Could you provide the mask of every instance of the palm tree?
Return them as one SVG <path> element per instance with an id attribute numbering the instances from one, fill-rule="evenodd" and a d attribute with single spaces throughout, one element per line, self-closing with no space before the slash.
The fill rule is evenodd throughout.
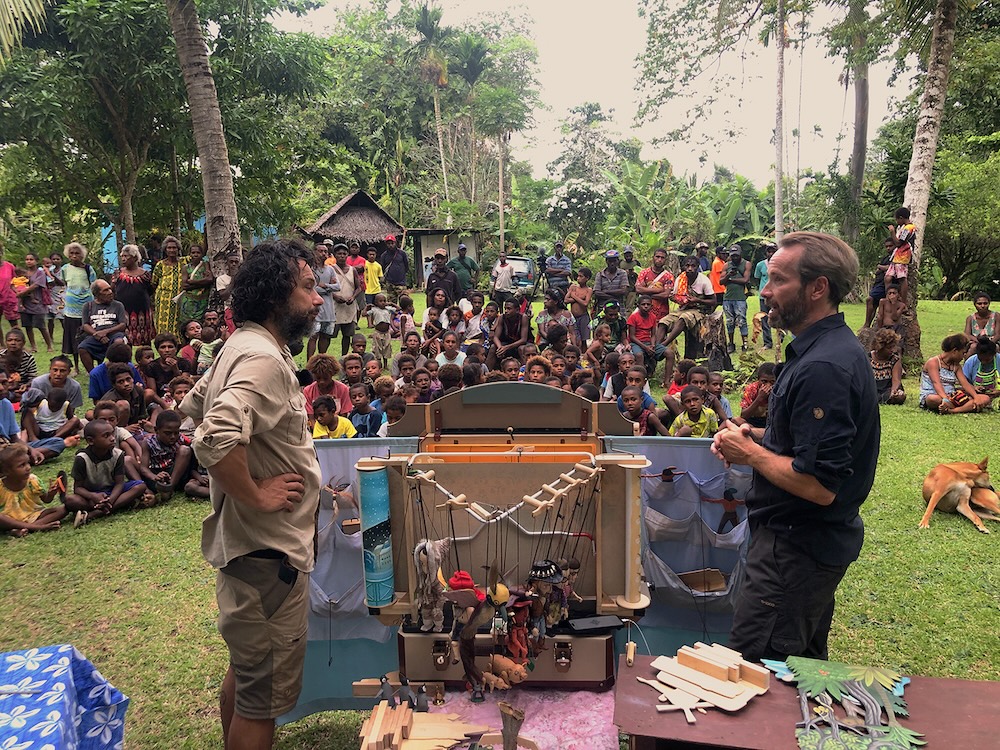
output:
<path id="1" fill-rule="evenodd" d="M 0 63 L 9 59 L 14 48 L 19 44 L 25 30 L 29 28 L 38 30 L 45 16 L 44 0 L 3 0 L 0 4 Z"/>
<path id="2" fill-rule="evenodd" d="M 456 74 L 466 82 L 469 88 L 467 102 L 471 105 L 475 98 L 475 88 L 480 79 L 492 64 L 490 47 L 485 39 L 475 34 L 465 33 L 458 38 L 452 53 L 456 62 Z M 470 108 L 470 123 L 472 147 L 470 165 L 471 201 L 474 205 L 476 198 L 476 168 L 477 146 L 475 112 Z"/>
<path id="3" fill-rule="evenodd" d="M 955 33 L 961 0 L 936 0 L 931 29 L 931 43 L 926 65 L 926 73 L 919 108 L 912 152 L 904 195 L 904 204 L 910 211 L 910 220 L 917 228 L 909 274 L 915 283 L 918 276 L 938 138 L 940 133 L 955 42 Z M 907 303 L 910 313 L 903 344 L 904 352 L 920 359 L 920 328 L 916 317 L 917 284 L 910 283 Z M 921 22 L 925 16 L 917 16 L 920 6 L 926 7 L 926 0 L 909 0 L 904 6 L 909 13 L 908 20 Z"/>
<path id="4" fill-rule="evenodd" d="M 215 83 L 208 57 L 208 52 L 194 0 L 166 0 L 166 6 L 176 44 L 179 61 L 185 83 L 194 136 L 198 153 L 206 213 L 205 234 L 213 269 L 217 274 L 224 273 L 227 254 L 241 251 L 237 211 L 232 173 Z"/>
<path id="5" fill-rule="evenodd" d="M 448 64 L 443 47 L 454 31 L 449 27 L 441 25 L 443 10 L 424 4 L 419 10 L 415 25 L 416 30 L 420 36 L 416 44 L 410 49 L 409 54 L 417 61 L 422 76 L 431 86 L 435 117 L 435 124 L 446 204 L 450 203 L 450 196 L 444 150 L 443 134 L 439 90 L 448 86 Z M 446 224 L 451 225 L 451 216 L 449 207 Z"/>
<path id="6" fill-rule="evenodd" d="M 186 86 L 202 176 L 206 215 L 206 239 L 216 272 L 222 272 L 228 252 L 240 252 L 238 221 L 232 177 L 216 89 L 208 59 L 208 53 L 199 18 L 193 0 L 165 0 Z M 7 59 L 27 28 L 38 28 L 45 14 L 44 0 L 0 0 L 0 63 Z"/>
<path id="7" fill-rule="evenodd" d="M 783 200 L 783 150 L 784 146 L 783 133 L 783 93 L 785 64 L 784 59 L 784 53 L 786 45 L 785 22 L 786 18 L 785 5 L 785 0 L 777 0 L 777 8 L 775 22 L 775 36 L 777 56 L 776 97 L 775 126 L 775 147 L 776 151 L 775 170 L 775 240 L 780 242 L 784 230 L 783 223 L 784 219 Z"/>

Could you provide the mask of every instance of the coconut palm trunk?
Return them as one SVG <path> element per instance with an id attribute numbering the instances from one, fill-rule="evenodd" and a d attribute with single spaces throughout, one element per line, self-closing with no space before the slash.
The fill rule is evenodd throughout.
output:
<path id="1" fill-rule="evenodd" d="M 224 273 L 226 255 L 241 250 L 233 180 L 217 92 L 209 61 L 208 52 L 194 0 L 166 0 L 166 6 L 176 44 L 181 70 L 184 78 L 202 179 L 206 217 L 205 232 L 209 255 L 215 273 Z"/>
<path id="2" fill-rule="evenodd" d="M 938 0 L 933 19 L 931 46 L 927 64 L 927 71 L 920 103 L 912 153 L 904 195 L 904 204 L 910 211 L 910 219 L 917 229 L 909 272 L 908 297 L 907 302 L 909 315 L 904 340 L 904 352 L 921 360 L 920 331 L 916 313 L 919 270 L 938 139 L 940 133 L 955 42 L 955 34 L 960 0 Z"/>
<path id="3" fill-rule="evenodd" d="M 845 240 L 852 245 L 857 241 L 860 233 L 859 221 L 861 197 L 864 180 L 867 148 L 869 110 L 869 65 L 864 55 L 868 35 L 866 25 L 869 21 L 865 8 L 866 4 L 865 0 L 851 0 L 849 7 L 849 18 L 852 32 L 851 53 L 853 60 L 851 67 L 851 74 L 853 79 L 855 111 L 852 155 L 849 167 L 849 207 L 844 219 L 842 229 Z"/>
<path id="4" fill-rule="evenodd" d="M 780 241 L 784 233 L 783 174 L 783 103 L 785 32 L 785 0 L 778 0 L 776 18 L 776 31 L 775 36 L 777 52 L 776 101 L 774 142 L 775 140 L 775 240 Z"/>
<path id="5" fill-rule="evenodd" d="M 446 226 L 451 227 L 450 196 L 443 138 L 443 129 L 438 88 L 435 85 L 432 90 L 435 118 L 436 133 L 437 137 L 445 200 L 448 205 Z"/>

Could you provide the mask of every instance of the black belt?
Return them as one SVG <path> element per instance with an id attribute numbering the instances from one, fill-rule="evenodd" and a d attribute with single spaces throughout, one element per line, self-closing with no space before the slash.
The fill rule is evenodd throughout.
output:
<path id="1" fill-rule="evenodd" d="M 246 554 L 245 557 L 264 559 L 284 559 L 287 555 L 280 551 L 268 548 L 254 551 Z"/>

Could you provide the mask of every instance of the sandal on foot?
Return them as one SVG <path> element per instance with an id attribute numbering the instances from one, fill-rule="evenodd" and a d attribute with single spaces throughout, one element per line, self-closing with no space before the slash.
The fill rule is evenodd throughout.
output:
<path id="1" fill-rule="evenodd" d="M 80 510 L 76 512 L 73 523 L 73 527 L 76 529 L 79 528 L 87 523 L 89 515 L 87 511 Z"/>

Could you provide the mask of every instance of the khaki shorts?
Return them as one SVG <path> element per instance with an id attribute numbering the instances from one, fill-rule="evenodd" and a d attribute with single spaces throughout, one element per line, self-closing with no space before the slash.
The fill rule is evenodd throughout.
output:
<path id="1" fill-rule="evenodd" d="M 659 320 L 659 325 L 664 325 L 668 333 L 678 320 L 683 321 L 686 330 L 692 331 L 698 328 L 705 317 L 705 314 L 698 310 L 690 309 L 670 313 Z"/>
<path id="2" fill-rule="evenodd" d="M 235 677 L 235 712 L 244 718 L 262 720 L 273 719 L 289 711 L 296 705 L 301 689 L 307 638 L 309 576 L 290 567 L 284 559 L 260 558 L 244 556 L 233 559 L 217 576 L 217 599 L 220 611 L 218 628 L 230 651 L 230 661 Z"/>

